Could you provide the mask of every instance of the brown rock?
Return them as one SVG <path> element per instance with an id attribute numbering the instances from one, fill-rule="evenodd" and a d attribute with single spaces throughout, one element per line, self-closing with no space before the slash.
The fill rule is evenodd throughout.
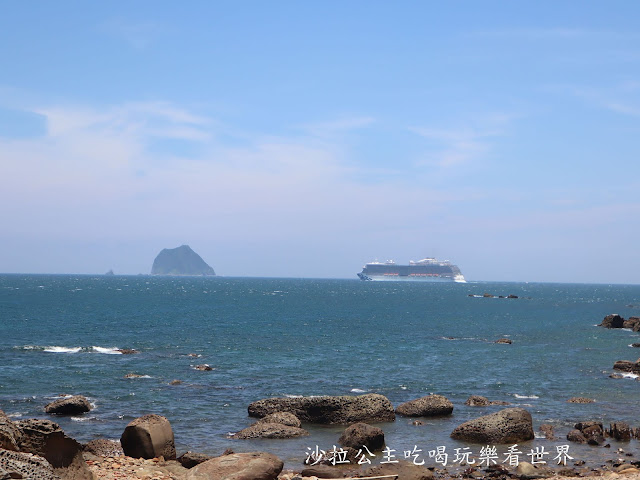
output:
<path id="1" fill-rule="evenodd" d="M 202 463 L 213 458 L 205 454 L 193 452 L 188 451 L 176 459 L 184 468 L 190 469 Z"/>
<path id="2" fill-rule="evenodd" d="M 169 385 L 175 386 L 173 385 L 179 385 L 183 383 L 183 381 L 175 379 L 170 382 L 169 381 Z"/>
<path id="3" fill-rule="evenodd" d="M 136 419 L 129 423 L 122 434 L 120 441 L 124 451 L 125 455 L 135 458 L 144 458 L 148 459 L 161 456 L 169 460 L 175 460 L 176 455 L 173 431 L 169 422 L 165 417 L 159 415 L 151 414 Z"/>
<path id="4" fill-rule="evenodd" d="M 60 477 L 56 475 L 52 466 L 42 457 L 27 453 L 4 450 L 0 450 L 0 478 L 7 479 L 16 479 L 45 480 L 60 480 Z"/>
<path id="5" fill-rule="evenodd" d="M 65 415 L 75 415 L 89 412 L 92 408 L 90 402 L 83 396 L 78 395 L 70 397 L 62 398 L 50 403 L 45 406 L 45 412 L 50 414 Z"/>
<path id="6" fill-rule="evenodd" d="M 257 423 L 275 423 L 300 428 L 301 424 L 300 420 L 293 414 L 288 412 L 275 412 L 277 413 L 270 414 L 260 419 L 259 419 Z"/>
<path id="7" fill-rule="evenodd" d="M 81 480 L 90 477 L 90 473 L 82 454 L 82 445 L 75 440 L 67 436 L 57 424 L 48 420 L 41 420 L 31 419 L 14 422 L 22 432 L 20 451 L 34 454 L 43 457 L 53 467 L 56 474 L 65 480 Z"/>
<path id="8" fill-rule="evenodd" d="M 477 443 L 497 444 L 516 443 L 533 439 L 534 435 L 532 423 L 532 418 L 529 412 L 521 408 L 507 408 L 494 413 L 477 418 L 466 422 L 455 428 L 450 437 L 455 439 Z"/>
<path id="9" fill-rule="evenodd" d="M 125 355 L 134 354 L 138 354 L 139 352 L 138 350 L 132 349 L 117 349 L 116 351 L 120 352 L 120 353 Z"/>
<path id="10" fill-rule="evenodd" d="M 363 472 L 363 476 L 367 477 L 371 477 L 389 475 L 397 475 L 398 480 L 432 480 L 434 477 L 434 473 L 425 466 L 416 465 L 411 462 L 400 460 L 399 462 L 394 464 L 388 463 L 369 467 Z"/>
<path id="11" fill-rule="evenodd" d="M 538 430 L 544 434 L 546 439 L 550 440 L 554 440 L 555 438 L 553 425 L 549 424 L 541 424 Z"/>
<path id="12" fill-rule="evenodd" d="M 599 326 L 606 328 L 622 328 L 624 323 L 624 318 L 617 314 L 610 314 L 612 315 L 607 315 Z"/>
<path id="13" fill-rule="evenodd" d="M 0 412 L 0 448 L 8 450 L 17 451 L 21 436 L 22 435 L 20 430 L 5 414 L 1 409 Z"/>
<path id="14" fill-rule="evenodd" d="M 573 442 L 582 444 L 587 443 L 587 439 L 586 438 L 579 429 L 574 429 L 570 431 L 569 431 L 567 435 L 567 440 Z"/>
<path id="15" fill-rule="evenodd" d="M 591 403 L 595 403 L 595 400 L 593 399 L 588 398 L 584 397 L 572 397 L 566 402 L 570 403 L 585 404 Z"/>
<path id="16" fill-rule="evenodd" d="M 301 428 L 275 423 L 262 423 L 258 422 L 232 435 L 231 438 L 238 439 L 253 439 L 257 438 L 284 439 L 310 435 L 307 431 Z"/>
<path id="17" fill-rule="evenodd" d="M 491 403 L 486 397 L 477 395 L 472 395 L 465 401 L 465 405 L 472 406 L 489 406 Z"/>
<path id="18" fill-rule="evenodd" d="M 502 344 L 511 344 L 513 343 L 511 339 L 505 338 L 501 338 L 497 340 L 493 343 Z"/>
<path id="19" fill-rule="evenodd" d="M 184 480 L 275 480 L 283 468 L 283 462 L 277 457 L 271 454 L 262 452 L 256 452 L 254 453 L 237 453 L 214 458 L 200 464 L 190 469 Z"/>
<path id="20" fill-rule="evenodd" d="M 611 437 L 619 441 L 630 441 L 632 432 L 630 427 L 627 423 L 623 422 L 617 422 L 610 425 L 609 434 Z"/>
<path id="21" fill-rule="evenodd" d="M 379 422 L 396 420 L 392 404 L 386 397 L 378 394 L 366 394 L 358 396 L 330 396 L 287 398 L 268 398 L 251 403 L 248 408 L 249 416 L 261 418 L 269 414 L 277 412 L 289 412 L 294 414 L 303 422 L 323 424 L 349 424 L 362 421 Z"/>
<path id="22" fill-rule="evenodd" d="M 351 447 L 355 449 L 359 449 L 365 446 L 372 451 L 381 450 L 385 444 L 384 433 L 380 428 L 369 425 L 365 423 L 356 423 L 346 428 L 337 442 L 344 447 Z"/>
<path id="23" fill-rule="evenodd" d="M 626 360 L 620 360 L 615 362 L 613 369 L 620 370 L 620 371 L 629 372 L 633 373 L 640 374 L 640 362 L 633 362 Z"/>
<path id="24" fill-rule="evenodd" d="M 431 395 L 423 397 L 399 405 L 396 409 L 396 413 L 405 416 L 422 416 L 429 417 L 450 415 L 453 410 L 453 404 L 445 397 L 441 395 Z"/>
<path id="25" fill-rule="evenodd" d="M 116 457 L 123 456 L 124 454 L 121 444 L 117 441 L 100 438 L 89 441 L 84 447 L 84 451 L 91 453 L 94 455 L 106 457 Z"/>

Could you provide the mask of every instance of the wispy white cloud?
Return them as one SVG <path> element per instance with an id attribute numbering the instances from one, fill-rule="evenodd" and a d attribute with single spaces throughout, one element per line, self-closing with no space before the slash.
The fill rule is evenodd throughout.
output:
<path id="1" fill-rule="evenodd" d="M 490 114 L 475 118 L 464 126 L 446 129 L 429 127 L 410 127 L 409 130 L 434 143 L 436 145 L 428 151 L 420 162 L 423 165 L 433 165 L 446 168 L 468 163 L 481 158 L 491 149 L 493 140 L 499 137 L 505 135 L 509 124 L 517 116 L 505 114 Z"/>
<path id="2" fill-rule="evenodd" d="M 112 36 L 123 40 L 135 49 L 141 51 L 149 48 L 166 29 L 156 22 L 146 21 L 133 22 L 122 18 L 116 18 L 104 23 L 101 27 L 103 31 Z"/>

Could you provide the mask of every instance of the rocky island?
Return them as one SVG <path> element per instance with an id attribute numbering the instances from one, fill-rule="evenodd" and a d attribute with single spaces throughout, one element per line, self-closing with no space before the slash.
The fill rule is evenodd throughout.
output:
<path id="1" fill-rule="evenodd" d="M 151 275 L 196 275 L 215 276 L 215 271 L 195 252 L 187 245 L 183 245 L 172 249 L 163 249 L 156 257 L 153 263 Z"/>

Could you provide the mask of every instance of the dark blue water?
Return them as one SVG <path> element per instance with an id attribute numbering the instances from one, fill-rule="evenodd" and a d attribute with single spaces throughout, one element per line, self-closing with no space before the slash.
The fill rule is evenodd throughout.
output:
<path id="1" fill-rule="evenodd" d="M 195 450 L 217 455 L 229 447 L 237 451 L 267 450 L 280 456 L 292 467 L 301 464 L 308 447 L 330 448 L 343 428 L 306 426 L 312 435 L 302 439 L 246 441 L 228 439 L 226 435 L 250 425 L 246 407 L 252 401 L 271 396 L 302 395 L 340 395 L 373 392 L 387 396 L 395 405 L 433 392 L 447 396 L 455 405 L 452 417 L 425 420 L 424 426 L 413 426 L 406 417 L 382 425 L 389 446 L 400 452 L 416 445 L 426 451 L 441 445 L 451 448 L 464 446 L 448 437 L 453 428 L 464 421 L 501 407 L 464 407 L 468 395 L 477 394 L 523 406 L 532 413 L 536 430 L 541 423 L 552 423 L 563 436 L 577 420 L 625 421 L 637 427 L 640 381 L 608 378 L 615 360 L 636 360 L 640 351 L 628 345 L 640 341 L 638 333 L 595 327 L 609 313 L 640 317 L 640 286 L 495 283 L 446 284 L 371 282 L 345 280 L 275 279 L 0 275 L 0 408 L 15 418 L 44 417 L 43 406 L 59 394 L 84 394 L 97 408 L 81 418 L 56 418 L 67 433 L 83 442 L 99 436 L 118 439 L 129 420 L 149 412 L 168 416 L 174 429 L 178 450 Z M 573 456 L 598 461 L 614 450 L 571 445 Z M 519 299 L 473 298 L 468 294 L 517 294 Z M 583 405 L 566 403 L 573 396 L 593 397 L 598 403 Z M 137 348 L 139 355 L 107 354 L 114 348 Z M 524 447 L 543 445 L 552 450 L 556 443 L 537 438 Z M 215 370 L 206 373 L 191 368 L 198 363 L 209 363 Z M 512 346 L 492 343 L 503 335 L 513 340 Z M 635 452 L 638 442 L 612 446 Z M 124 379 L 129 372 L 150 377 Z M 174 379 L 184 382 L 180 385 L 168 385 Z"/>

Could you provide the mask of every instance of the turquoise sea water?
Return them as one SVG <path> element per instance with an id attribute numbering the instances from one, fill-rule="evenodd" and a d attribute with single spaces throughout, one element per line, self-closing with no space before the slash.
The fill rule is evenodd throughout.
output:
<path id="1" fill-rule="evenodd" d="M 595 327 L 605 315 L 640 316 L 640 286 L 500 283 L 402 283 L 347 280 L 152 277 L 132 276 L 0 275 L 0 408 L 15 418 L 45 417 L 43 406 L 60 394 L 84 394 L 97 408 L 80 418 L 59 417 L 55 419 L 68 434 L 83 442 L 101 436 L 118 439 L 129 420 L 149 412 L 165 415 L 173 425 L 178 451 L 193 450 L 218 455 L 228 447 L 238 451 L 266 450 L 280 456 L 292 468 L 300 465 L 310 447 L 331 448 L 344 428 L 303 425 L 312 436 L 288 440 L 230 440 L 226 436 L 254 422 L 247 415 L 247 404 L 264 397 L 295 395 L 341 395 L 374 392 L 387 396 L 394 405 L 432 393 L 444 394 L 455 404 L 452 417 L 424 420 L 424 425 L 415 427 L 407 417 L 379 425 L 386 433 L 387 444 L 399 454 L 416 446 L 427 452 L 441 445 L 451 450 L 465 445 L 448 437 L 457 424 L 503 407 L 466 407 L 463 402 L 473 393 L 527 408 L 533 415 L 535 430 L 542 423 L 553 423 L 560 438 L 579 420 L 625 421 L 639 427 L 640 381 L 608 378 L 616 359 L 637 360 L 640 351 L 629 346 L 640 341 L 639 333 Z M 613 449 L 570 445 L 573 458 L 597 462 L 612 456 Z M 526 449 L 541 445 L 554 452 L 556 444 L 568 443 L 561 438 L 558 442 L 537 439 L 522 446 Z M 595 404 L 570 404 L 565 401 L 574 395 L 597 399 Z M 518 299 L 474 298 L 486 292 L 501 295 L 516 294 Z M 638 453 L 638 441 L 611 446 Z M 116 347 L 140 350 L 136 355 L 111 354 Z M 209 363 L 215 370 L 208 372 L 194 370 L 194 364 Z M 504 335 L 513 340 L 511 346 L 493 343 Z M 129 372 L 149 377 L 124 379 Z M 174 378 L 184 382 L 179 385 L 168 385 Z"/>

